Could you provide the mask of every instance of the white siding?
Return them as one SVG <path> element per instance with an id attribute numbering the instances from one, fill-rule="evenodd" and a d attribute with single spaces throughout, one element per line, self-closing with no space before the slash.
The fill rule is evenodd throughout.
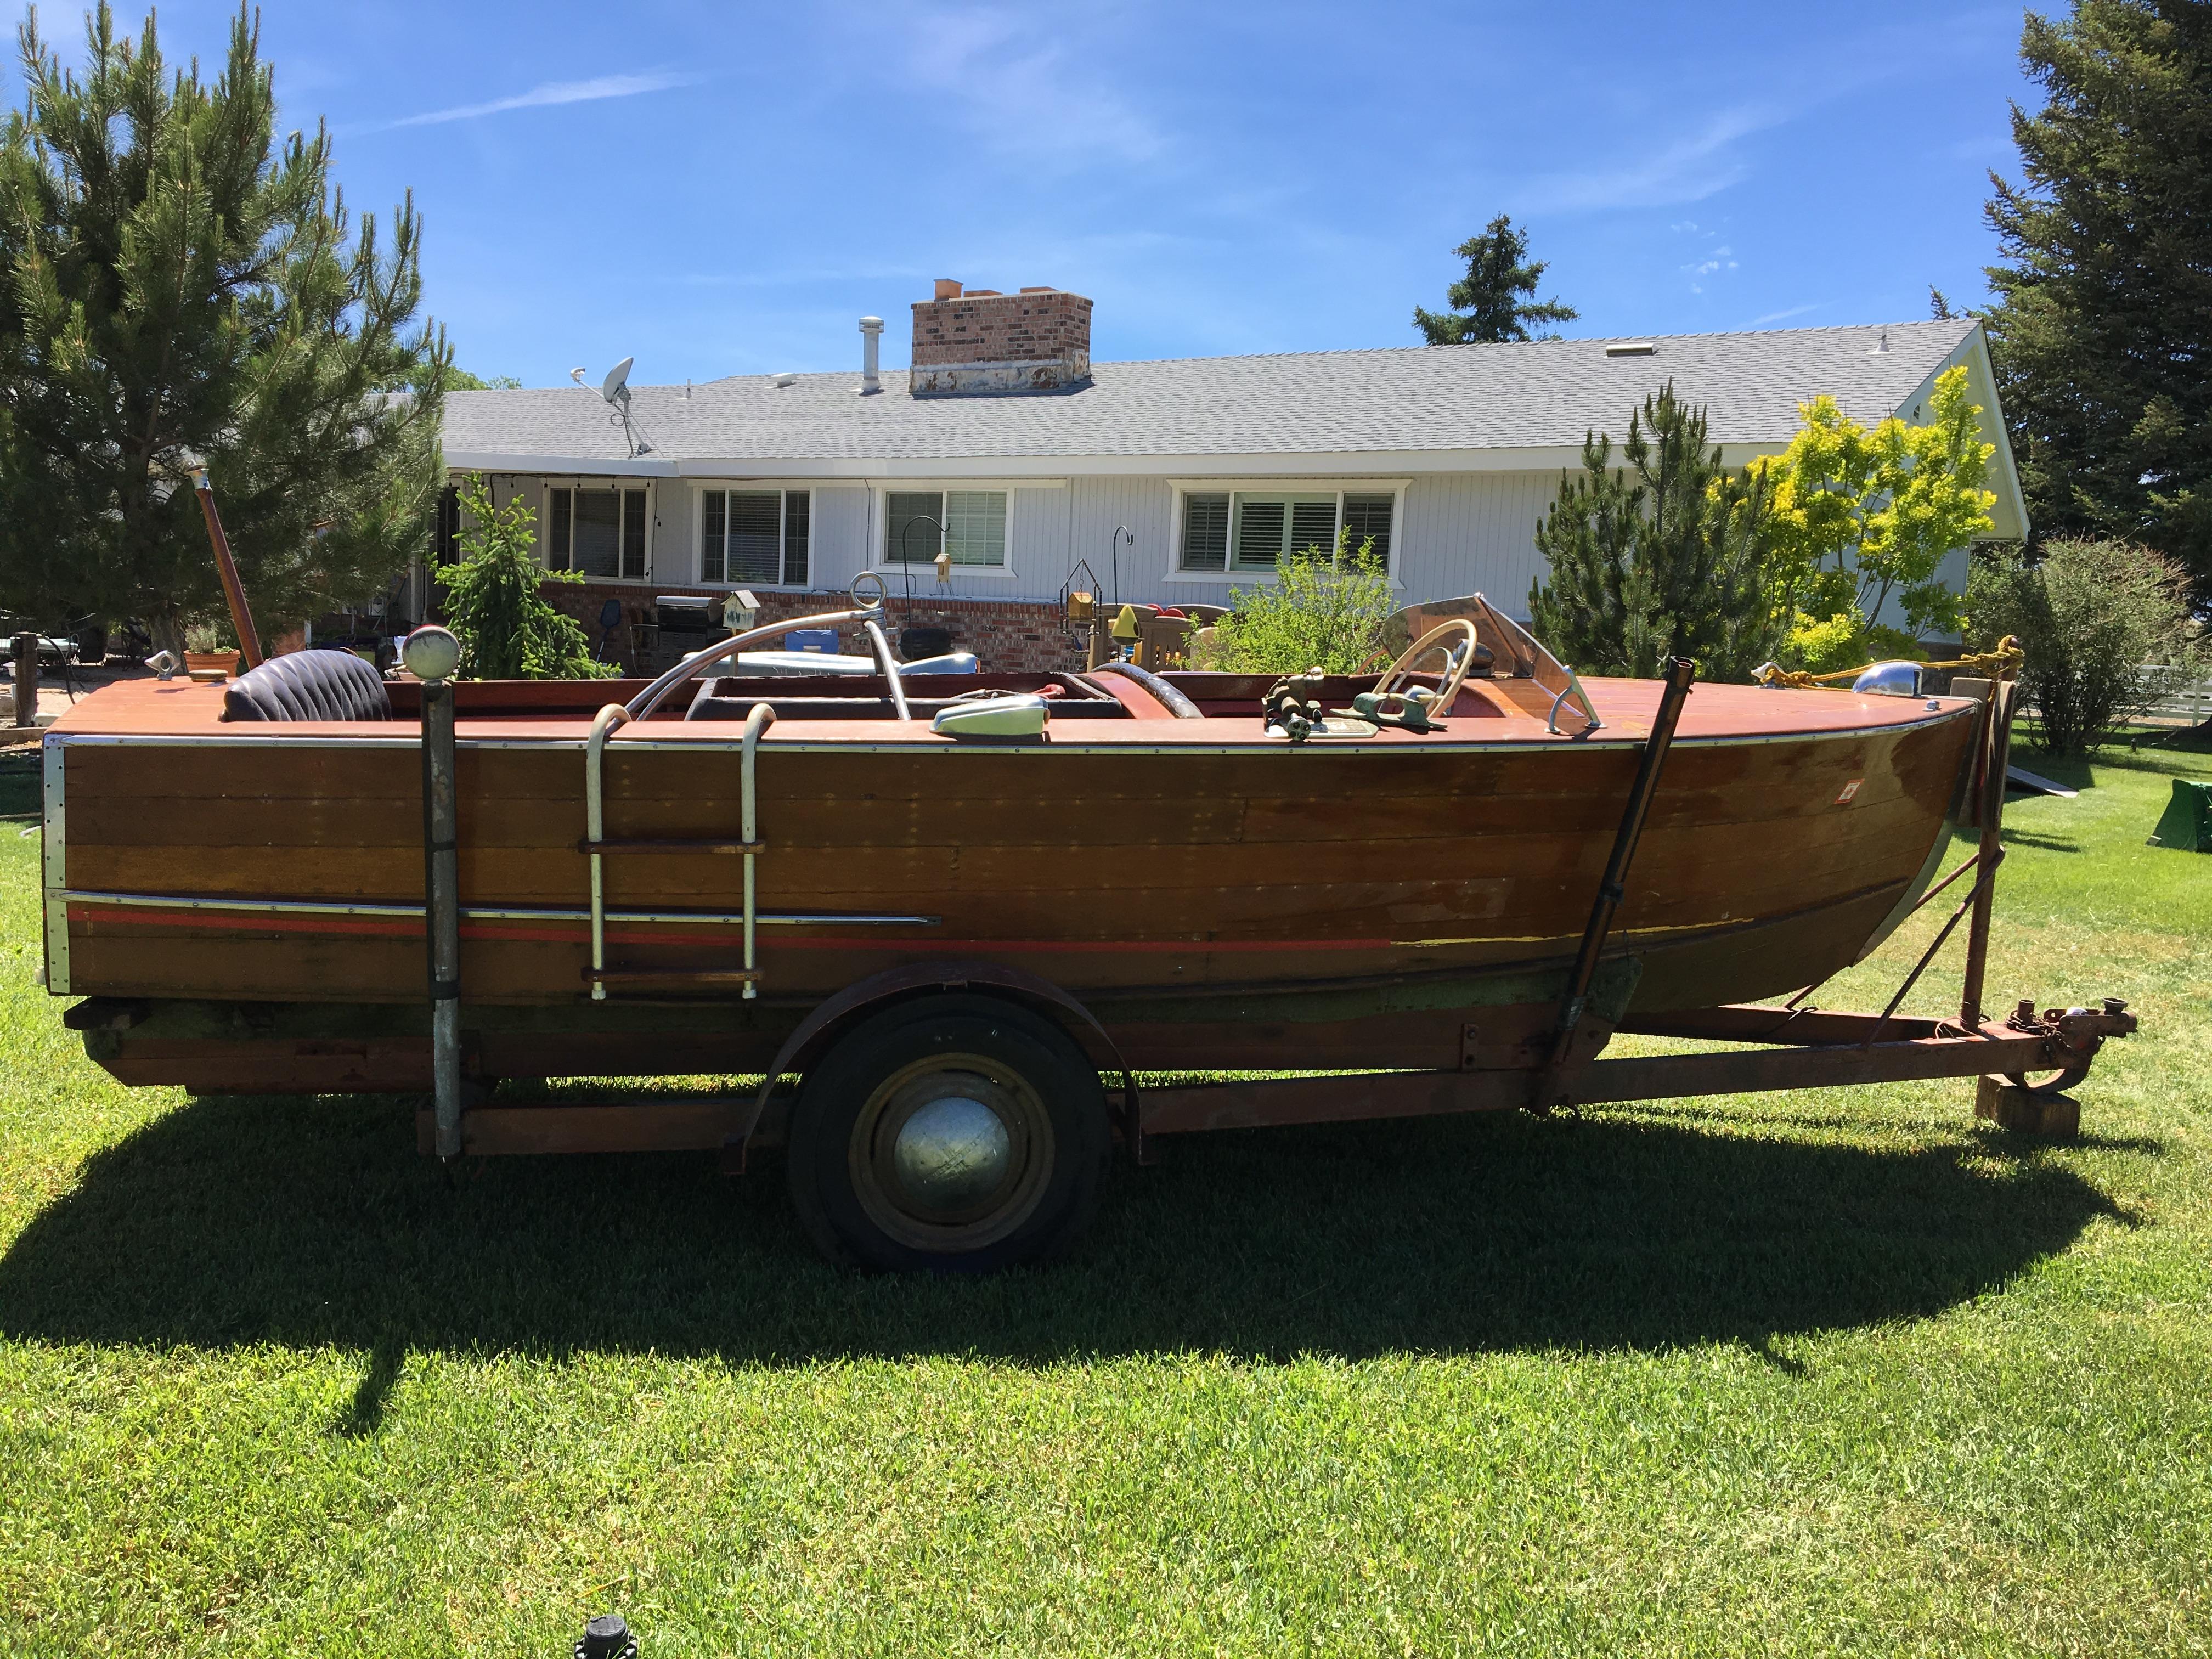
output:
<path id="1" fill-rule="evenodd" d="M 1233 588 L 1220 582 L 1176 580 L 1173 496 L 1164 469 L 1159 477 L 1080 476 L 1051 486 L 1012 490 L 1009 553 L 1012 580 L 957 571 L 951 591 L 957 598 L 1055 599 L 1079 560 L 1088 560 L 1102 593 L 1112 597 L 1117 576 L 1123 601 L 1225 604 Z M 1557 488 L 1554 473 L 1471 473 L 1423 476 L 1409 483 L 1395 534 L 1395 578 L 1408 604 L 1480 591 L 1516 616 L 1525 615 L 1527 592 L 1540 567 L 1532 532 Z M 811 589 L 842 592 L 860 570 L 879 564 L 880 520 L 875 489 L 867 484 L 812 481 Z M 647 585 L 683 586 L 693 583 L 696 564 L 698 480 L 646 480 L 651 532 Z M 542 558 L 547 489 L 568 484 L 639 486 L 637 480 L 498 474 L 489 480 L 495 500 L 521 499 L 537 516 Z M 916 568 L 916 585 L 937 592 L 933 574 Z M 1114 547 L 1115 526 L 1126 526 L 1133 537 Z"/>
<path id="2" fill-rule="evenodd" d="M 1233 584 L 1176 580 L 1172 477 L 1188 480 L 1204 475 L 1187 463 L 1164 465 L 1158 476 L 1075 476 L 1060 483 L 1012 489 L 1008 556 L 1011 578 L 956 571 L 948 598 L 1055 600 L 1077 562 L 1087 560 L 1103 597 L 1116 595 L 1115 526 L 1130 531 L 1118 550 L 1118 592 L 1122 601 L 1227 604 Z M 1425 602 L 1480 592 L 1514 617 L 1526 618 L 1530 586 L 1545 571 L 1533 533 L 1557 493 L 1560 475 L 1549 471 L 1419 474 L 1407 482 L 1395 533 L 1394 575 L 1404 603 Z M 812 589 L 843 592 L 859 571 L 880 563 L 878 490 L 870 483 L 812 480 Z M 652 537 L 647 585 L 689 585 L 696 568 L 696 499 L 703 481 L 659 479 L 647 482 Z M 574 482 L 603 488 L 614 480 L 498 474 L 489 479 L 496 501 L 520 498 L 538 514 L 542 556 L 546 489 Z M 1944 561 L 1943 579 L 1963 588 L 1968 556 L 1963 549 Z M 915 595 L 943 593 L 927 566 L 913 571 Z M 1893 604 L 1881 619 L 1899 623 Z"/>
<path id="3" fill-rule="evenodd" d="M 1411 604 L 1482 591 L 1513 615 L 1525 616 L 1527 591 L 1542 563 L 1533 545 L 1534 527 L 1556 492 L 1555 474 L 1473 473 L 1416 477 L 1406 490 L 1401 521 L 1395 527 L 1395 576 L 1405 600 Z M 1110 549 L 1115 526 L 1126 524 L 1136 538 L 1133 548 L 1125 541 L 1119 555 L 1121 592 L 1124 600 L 1164 600 L 1169 603 L 1225 603 L 1233 588 L 1218 581 L 1180 581 L 1176 580 L 1172 494 L 1164 474 L 1158 478 L 1079 477 L 1070 480 L 1070 540 L 1067 564 L 1086 557 L 1109 598 L 1115 580 Z"/>
<path id="4" fill-rule="evenodd" d="M 1420 603 L 1480 592 L 1513 617 L 1527 618 L 1528 592 L 1545 566 L 1534 542 L 1534 529 L 1557 495 L 1558 473 L 1498 472 L 1442 475 L 1415 478 L 1407 491 L 1396 574 L 1407 603 Z"/>
<path id="5" fill-rule="evenodd" d="M 872 562 L 868 556 L 871 526 L 871 492 L 865 487 L 854 485 L 822 485 L 815 487 L 812 505 L 811 589 L 842 593 L 848 589 L 856 574 Z"/>
<path id="6" fill-rule="evenodd" d="M 1169 580 L 1173 561 L 1169 544 L 1172 495 L 1164 477 L 1089 477 L 1070 479 L 1070 533 L 1060 574 L 1062 581 L 1079 559 L 1087 561 L 1103 598 L 1115 599 L 1117 575 L 1121 602 L 1220 602 L 1221 589 Z M 1115 528 L 1125 525 L 1134 539 L 1122 538 L 1117 550 L 1115 544 Z"/>

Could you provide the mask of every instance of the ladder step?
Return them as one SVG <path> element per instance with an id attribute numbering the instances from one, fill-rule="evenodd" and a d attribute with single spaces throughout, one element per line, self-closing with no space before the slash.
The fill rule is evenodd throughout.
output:
<path id="1" fill-rule="evenodd" d="M 766 842 L 737 840 L 658 839 L 632 838 L 592 841 L 587 838 L 576 842 L 576 850 L 583 854 L 631 853 L 676 853 L 684 852 L 727 855 L 756 854 L 767 851 Z"/>
<path id="2" fill-rule="evenodd" d="M 580 976 L 587 983 L 594 982 L 607 986 L 632 985 L 742 985 L 759 982 L 763 977 L 761 970 L 742 969 L 593 969 L 586 968 Z"/>

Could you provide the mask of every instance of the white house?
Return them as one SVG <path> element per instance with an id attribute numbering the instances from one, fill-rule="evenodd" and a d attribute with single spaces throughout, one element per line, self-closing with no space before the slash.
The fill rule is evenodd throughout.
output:
<path id="1" fill-rule="evenodd" d="M 914 305 L 914 368 L 886 378 L 872 369 L 878 321 L 863 319 L 860 372 L 737 376 L 702 384 L 633 387 L 625 420 L 593 387 L 459 392 L 447 399 L 445 459 L 452 473 L 484 472 L 501 499 L 518 493 L 535 508 L 546 563 L 590 575 L 588 590 L 556 589 L 580 615 L 616 596 L 632 620 L 646 620 L 654 594 L 749 586 L 779 616 L 820 607 L 802 596 L 845 589 L 860 570 L 877 570 L 999 666 L 1033 665 L 1069 649 L 1052 622 L 1073 571 L 1108 596 L 1156 603 L 1225 602 L 1231 588 L 1266 582 L 1285 549 L 1331 544 L 1340 526 L 1376 543 L 1407 603 L 1481 591 L 1519 615 L 1542 565 L 1532 533 L 1590 430 L 1623 434 L 1630 412 L 1665 382 L 1708 412 L 1711 435 L 1731 465 L 1784 447 L 1799 424 L 1798 404 L 1824 392 L 1856 420 L 1921 416 L 1936 375 L 1963 363 L 1993 443 L 1996 536 L 2024 536 L 2025 512 L 1980 325 L 1968 319 L 1740 333 L 1393 349 L 1092 364 L 1090 300 L 1053 289 L 1002 295 L 940 282 L 938 297 Z M 949 592 L 935 579 L 940 524 L 954 574 Z"/>

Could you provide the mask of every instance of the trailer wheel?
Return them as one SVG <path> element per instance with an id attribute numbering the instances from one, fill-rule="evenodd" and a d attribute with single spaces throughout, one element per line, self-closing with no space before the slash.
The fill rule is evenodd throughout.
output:
<path id="1" fill-rule="evenodd" d="M 836 1263 L 880 1270 L 988 1272 L 1058 1252 L 1081 1232 L 1094 1214 L 1110 1147 L 1106 1104 L 1096 1067 L 1058 1026 L 1012 1003 L 974 995 L 943 995 L 896 1006 L 847 1034 L 804 1079 L 786 1152 L 788 1186 L 799 1221 L 818 1251 Z"/>

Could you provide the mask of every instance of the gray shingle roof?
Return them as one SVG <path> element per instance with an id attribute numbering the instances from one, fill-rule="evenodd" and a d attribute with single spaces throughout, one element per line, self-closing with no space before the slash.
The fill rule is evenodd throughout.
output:
<path id="1" fill-rule="evenodd" d="M 914 398 L 904 390 L 904 371 L 886 373 L 881 395 L 857 396 L 858 370 L 804 375 L 780 388 L 770 376 L 737 376 L 692 387 L 635 386 L 632 415 L 658 460 L 814 461 L 1102 456 L 1198 456 L 1513 449 L 1579 444 L 1592 427 L 1620 435 L 1632 407 L 1670 378 L 1680 396 L 1707 406 L 1714 442 L 1781 444 L 1798 426 L 1797 404 L 1823 392 L 1866 422 L 1893 414 L 1978 326 L 1966 319 L 1863 326 L 1654 337 L 1654 355 L 1609 357 L 1601 339 L 1099 363 L 1090 385 L 1057 392 Z M 580 388 L 453 392 L 447 400 L 445 441 L 448 454 L 621 459 L 626 449 L 596 391 Z"/>

